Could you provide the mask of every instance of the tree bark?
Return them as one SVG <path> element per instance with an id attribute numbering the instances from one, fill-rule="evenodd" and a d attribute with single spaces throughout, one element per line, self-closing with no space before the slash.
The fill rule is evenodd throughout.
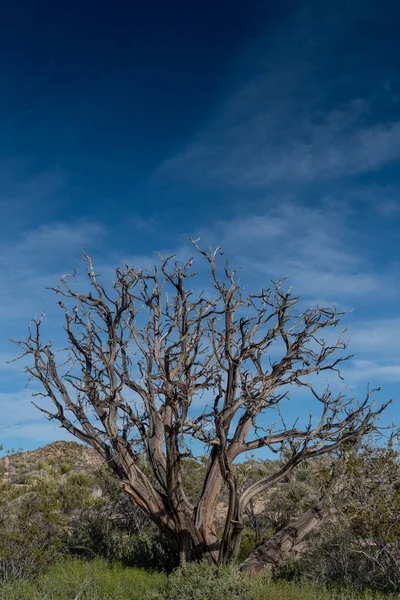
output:
<path id="1" fill-rule="evenodd" d="M 320 394 L 306 378 L 322 371 L 339 372 L 340 365 L 350 357 L 343 354 L 347 346 L 341 334 L 335 342 L 327 342 L 325 332 L 337 326 L 341 313 L 335 307 L 300 310 L 299 299 L 283 288 L 283 281 L 274 282 L 272 287 L 247 294 L 227 262 L 221 270 L 216 261 L 222 249 L 203 251 L 193 239 L 195 249 L 208 263 L 213 289 L 212 294 L 194 291 L 198 288 L 187 283 L 193 275 L 191 257 L 181 266 L 173 256 L 160 257 L 162 266 L 149 270 L 126 266 L 117 269 L 111 289 L 104 287 L 90 257 L 84 252 L 89 292 L 74 290 L 74 274 L 65 274 L 55 292 L 64 315 L 68 355 L 58 362 L 58 355 L 41 333 L 43 316 L 31 322 L 26 340 L 16 342 L 22 357 L 30 357 L 25 373 L 41 387 L 34 395 L 49 399 L 53 410 L 34 404 L 51 420 L 56 420 L 71 434 L 96 450 L 117 476 L 123 488 L 154 523 L 175 542 L 182 562 L 203 557 L 222 565 L 234 559 L 239 549 L 245 511 L 251 501 L 288 477 L 301 462 L 334 452 L 346 444 L 355 443 L 376 429 L 375 423 L 388 403 L 375 409 L 370 400 L 375 390 L 369 390 L 365 399 L 356 405 L 341 392 L 334 396 L 328 388 Z M 275 565 L 319 521 L 319 512 L 311 511 L 259 546 L 257 562 Z M 319 404 L 321 413 L 300 430 L 295 424 L 289 428 L 281 416 L 276 424 L 276 410 L 288 394 L 291 386 L 303 386 Z M 182 465 L 191 454 L 190 439 L 202 442 L 209 458 L 200 499 L 192 506 Z M 242 487 L 234 459 L 265 447 L 282 458 L 276 465 Z M 216 506 L 223 486 L 230 495 L 222 538 L 218 534 L 215 521 Z M 213 398 L 212 404 L 195 405 L 194 398 Z"/>
<path id="2" fill-rule="evenodd" d="M 321 524 L 324 516 L 319 507 L 314 507 L 289 524 L 271 538 L 263 541 L 249 556 L 240 566 L 241 571 L 248 571 L 254 573 L 266 570 L 272 571 L 282 565 L 290 552 L 306 535 Z"/>

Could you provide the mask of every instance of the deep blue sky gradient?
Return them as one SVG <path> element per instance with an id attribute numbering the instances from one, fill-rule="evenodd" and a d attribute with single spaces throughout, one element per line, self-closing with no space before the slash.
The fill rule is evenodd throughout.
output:
<path id="1" fill-rule="evenodd" d="M 400 3 L 366 0 L 286 1 L 120 2 L 43 2 L 13 2 L 2 6 L 0 24 L 0 272 L 2 284 L 0 292 L 0 403 L 5 421 L 0 436 L 5 446 L 35 447 L 62 435 L 31 408 L 20 366 L 5 363 L 16 353 L 6 338 L 23 336 L 28 320 L 45 309 L 48 314 L 48 334 L 57 340 L 60 323 L 51 296 L 43 289 L 79 263 L 78 254 L 84 246 L 93 253 L 107 279 L 122 259 L 150 265 L 157 250 L 189 254 L 188 236 L 200 236 L 205 243 L 222 244 L 235 264 L 244 266 L 243 279 L 256 285 L 287 274 L 294 290 L 307 302 L 334 302 L 353 311 L 346 319 L 357 360 L 347 371 L 347 382 L 352 393 L 364 395 L 368 381 L 385 386 L 381 397 L 400 396 L 400 289 L 399 264 L 400 228 Z M 399 418 L 400 410 L 395 403 L 387 418 Z"/>

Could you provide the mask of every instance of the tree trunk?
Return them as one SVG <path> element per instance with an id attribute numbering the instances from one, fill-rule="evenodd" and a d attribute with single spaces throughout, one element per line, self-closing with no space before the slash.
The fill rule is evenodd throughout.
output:
<path id="1" fill-rule="evenodd" d="M 241 571 L 248 571 L 255 573 L 264 570 L 274 570 L 282 565 L 290 552 L 307 534 L 320 525 L 323 519 L 323 514 L 319 506 L 309 510 L 297 519 L 290 523 L 270 539 L 263 541 L 249 556 L 240 566 Z"/>
<path id="2" fill-rule="evenodd" d="M 217 460 L 217 450 L 215 446 L 211 452 L 210 460 L 203 486 L 201 496 L 195 511 L 195 526 L 199 531 L 204 541 L 208 546 L 213 548 L 217 559 L 218 553 L 218 548 L 219 542 L 216 529 L 215 520 L 215 514 L 216 506 L 221 489 L 223 479 L 219 468 L 219 464 Z"/>
<path id="3" fill-rule="evenodd" d="M 173 541 L 179 555 L 179 561 L 181 565 L 185 564 L 192 561 L 206 561 L 212 564 L 217 564 L 218 560 L 218 551 L 219 541 L 215 544 L 208 544 L 204 539 L 200 532 L 195 526 L 192 520 L 187 519 L 186 525 L 182 527 L 182 523 L 175 530 L 170 532 L 168 535 Z"/>
<path id="4" fill-rule="evenodd" d="M 193 550 L 193 543 L 188 532 L 181 532 L 177 537 L 177 541 L 179 556 L 179 563 L 181 566 L 186 564 L 192 560 Z"/>

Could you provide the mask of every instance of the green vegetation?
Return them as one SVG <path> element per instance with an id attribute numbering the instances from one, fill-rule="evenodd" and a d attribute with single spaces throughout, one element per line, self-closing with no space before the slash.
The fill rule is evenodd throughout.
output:
<path id="1" fill-rule="evenodd" d="M 71 558 L 58 561 L 31 581 L 17 581 L 4 585 L 0 590 L 0 600 L 32 600 L 36 598 L 43 600 L 72 600 L 76 598 L 84 600 L 138 600 L 156 598 L 165 585 L 166 576 L 160 573 L 152 573 L 132 568 L 126 568 L 117 564 L 109 564 L 106 560 L 97 559 L 93 561 L 87 561 L 75 558 Z"/>
<path id="2" fill-rule="evenodd" d="M 274 582 L 269 578 L 264 576 L 253 577 L 242 574 L 234 567 L 213 568 L 203 564 L 191 564 L 183 569 L 179 569 L 167 578 L 164 574 L 123 567 L 98 559 L 91 561 L 70 558 L 58 562 L 50 567 L 32 581 L 22 581 L 5 584 L 0 589 L 0 600 L 145 600 L 374 600 L 396 598 L 392 596 L 369 591 L 358 592 L 348 589 L 327 589 L 319 588 L 308 583 Z"/>
<path id="3" fill-rule="evenodd" d="M 177 555 L 170 543 L 143 515 L 120 489 L 114 476 L 97 462 L 93 451 L 77 444 L 55 443 L 37 451 L 9 456 L 6 475 L 4 460 L 0 464 L 0 541 L 0 599 L 9 600 L 152 600 L 331 600 L 388 598 L 400 588 L 400 470 L 398 456 L 393 448 L 363 446 L 358 452 L 350 450 L 333 461 L 323 460 L 312 461 L 300 467 L 291 479 L 275 487 L 269 497 L 259 498 L 248 515 L 237 563 L 244 560 L 257 544 L 256 538 L 270 535 L 286 526 L 292 517 L 314 505 L 322 485 L 327 493 L 327 512 L 334 510 L 318 531 L 314 531 L 290 556 L 284 566 L 270 575 L 253 576 L 239 572 L 237 564 L 219 568 L 199 563 L 177 569 Z M 203 463 L 188 459 L 184 469 L 191 497 L 195 502 L 202 477 Z M 238 477 L 248 480 L 272 468 L 269 461 L 259 462 L 251 460 L 236 466 Z M 226 505 L 227 490 L 223 490 L 219 502 L 220 524 L 222 528 Z"/>

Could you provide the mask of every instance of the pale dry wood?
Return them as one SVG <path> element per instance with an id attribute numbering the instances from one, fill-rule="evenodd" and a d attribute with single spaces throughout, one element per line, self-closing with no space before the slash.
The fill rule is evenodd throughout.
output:
<path id="1" fill-rule="evenodd" d="M 42 392 L 35 395 L 50 398 L 55 408 L 54 412 L 38 405 L 48 418 L 56 420 L 73 435 L 96 449 L 117 475 L 123 488 L 155 523 L 178 544 L 182 560 L 205 557 L 218 562 L 226 562 L 238 552 L 245 511 L 254 498 L 285 479 L 302 461 L 334 451 L 345 443 L 353 443 L 375 429 L 377 419 L 387 404 L 376 408 L 371 401 L 372 392 L 359 404 L 342 394 L 334 396 L 328 389 L 320 395 L 307 378 L 313 374 L 339 370 L 342 363 L 351 358 L 343 353 L 347 347 L 343 331 L 332 344 L 321 337 L 337 326 L 342 313 L 335 308 L 313 307 L 303 311 L 299 309 L 299 299 L 284 289 L 284 282 L 273 282 L 271 288 L 246 295 L 239 285 L 237 273 L 226 264 L 220 273 L 217 260 L 222 253 L 219 248 L 206 252 L 193 240 L 195 248 L 208 264 L 214 293 L 194 293 L 188 285 L 193 276 L 192 259 L 182 266 L 172 257 L 160 258 L 160 267 L 149 271 L 124 266 L 116 271 L 115 280 L 108 291 L 102 284 L 90 256 L 84 254 L 90 291 L 78 291 L 73 283 L 76 274 L 64 275 L 58 288 L 54 289 L 64 314 L 68 347 L 58 359 L 51 343 L 45 343 L 41 336 L 42 318 L 32 321 L 27 339 L 16 343 L 30 360 L 25 372 L 42 386 Z M 281 458 L 274 472 L 243 488 L 239 484 L 232 463 L 242 455 L 261 448 L 269 448 Z M 320 417 L 303 428 L 285 424 L 280 408 L 293 385 L 309 393 L 321 406 Z M 182 460 L 191 454 L 189 439 L 201 440 L 209 456 L 201 494 L 194 507 L 189 499 L 182 472 Z M 215 520 L 216 506 L 223 486 L 228 487 L 229 501 L 222 540 L 217 536 Z M 203 393 L 210 399 L 209 404 L 198 409 Z M 279 358 L 269 358 L 274 347 L 282 349 Z M 151 475 L 139 459 L 144 452 Z"/>

